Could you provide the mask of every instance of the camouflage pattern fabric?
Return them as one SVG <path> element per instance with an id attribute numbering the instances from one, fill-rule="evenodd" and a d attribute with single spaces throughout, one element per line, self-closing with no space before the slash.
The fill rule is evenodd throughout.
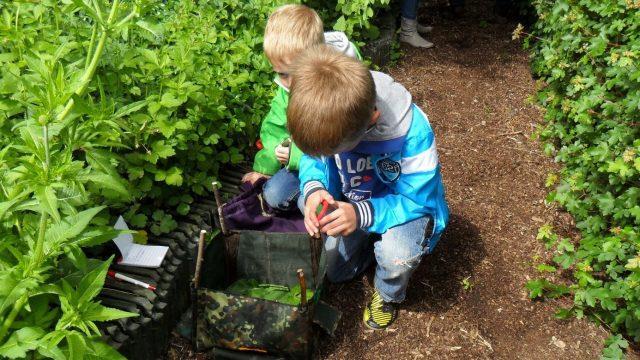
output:
<path id="1" fill-rule="evenodd" d="M 197 294 L 198 300 L 198 312 L 196 322 L 196 346 L 199 351 L 209 349 L 215 346 L 228 349 L 250 351 L 296 358 L 304 358 L 308 356 L 311 331 L 311 325 L 307 313 L 301 313 L 298 307 L 259 299 L 229 294 L 219 291 L 204 289 L 199 289 Z"/>

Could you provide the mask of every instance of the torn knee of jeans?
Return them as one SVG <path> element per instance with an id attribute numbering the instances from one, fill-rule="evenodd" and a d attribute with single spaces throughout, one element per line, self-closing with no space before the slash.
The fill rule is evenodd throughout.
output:
<path id="1" fill-rule="evenodd" d="M 419 263 L 421 256 L 420 254 L 417 255 L 409 257 L 399 257 L 393 258 L 389 261 L 393 266 L 404 267 L 411 269 L 415 268 Z"/>

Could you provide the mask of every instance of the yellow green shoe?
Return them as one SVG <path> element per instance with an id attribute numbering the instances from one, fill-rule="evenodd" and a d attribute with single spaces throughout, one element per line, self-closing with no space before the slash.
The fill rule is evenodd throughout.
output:
<path id="1" fill-rule="evenodd" d="M 371 300 L 365 308 L 364 313 L 363 320 L 366 326 L 374 330 L 384 330 L 396 320 L 397 316 L 397 306 L 396 304 L 384 301 L 377 291 L 375 291 Z"/>

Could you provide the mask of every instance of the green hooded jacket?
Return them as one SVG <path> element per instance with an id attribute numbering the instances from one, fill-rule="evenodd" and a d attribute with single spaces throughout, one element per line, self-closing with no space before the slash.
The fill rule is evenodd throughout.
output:
<path id="1" fill-rule="evenodd" d="M 263 121 L 261 126 L 260 137 L 263 147 L 255 156 L 253 167 L 254 171 L 267 175 L 272 175 L 281 169 L 282 165 L 277 159 L 275 155 L 275 148 L 285 140 L 290 138 L 287 128 L 286 110 L 288 105 L 289 95 L 288 90 L 276 80 L 278 88 L 272 101 L 269 112 Z M 349 42 L 345 34 L 341 32 L 325 32 L 325 41 L 329 45 L 349 56 L 362 60 L 362 56 L 357 48 L 353 43 Z M 288 164 L 286 165 L 289 170 L 297 171 L 302 152 L 293 142 L 290 146 L 290 155 Z"/>

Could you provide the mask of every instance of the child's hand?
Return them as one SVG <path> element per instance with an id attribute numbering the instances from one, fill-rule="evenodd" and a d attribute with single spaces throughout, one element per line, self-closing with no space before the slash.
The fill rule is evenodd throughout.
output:
<path id="1" fill-rule="evenodd" d="M 306 229 L 311 236 L 319 236 L 319 230 L 320 224 L 317 219 L 316 210 L 323 200 L 326 200 L 330 205 L 334 205 L 336 203 L 335 201 L 329 192 L 323 189 L 314 192 L 306 199 L 304 213 L 305 217 L 304 221 Z"/>
<path id="2" fill-rule="evenodd" d="M 339 201 L 335 203 L 338 208 L 321 219 L 319 223 L 322 232 L 332 236 L 338 236 L 336 235 L 346 236 L 354 232 L 357 228 L 357 218 L 354 206 L 350 203 Z"/>
<path id="3" fill-rule="evenodd" d="M 248 182 L 253 185 L 255 182 L 261 178 L 266 177 L 264 178 L 269 178 L 270 176 L 257 172 L 253 171 L 255 172 L 250 172 L 244 175 L 242 179 L 241 180 L 242 183 Z"/>
<path id="4" fill-rule="evenodd" d="M 285 165 L 287 164 L 289 160 L 290 149 L 291 148 L 280 145 L 278 145 L 275 149 L 275 153 L 276 157 L 281 164 Z"/>

